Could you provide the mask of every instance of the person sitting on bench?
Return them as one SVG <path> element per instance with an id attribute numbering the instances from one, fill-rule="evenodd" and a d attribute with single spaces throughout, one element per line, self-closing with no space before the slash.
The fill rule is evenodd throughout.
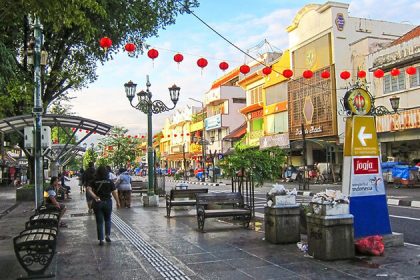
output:
<path id="1" fill-rule="evenodd" d="M 59 190 L 60 186 L 59 185 L 59 181 L 58 177 L 54 176 L 51 177 L 50 185 L 46 190 L 47 194 L 48 192 L 48 196 L 46 199 L 46 207 L 50 209 L 56 209 L 60 211 L 59 217 L 60 221 L 66 210 L 66 206 L 62 203 L 59 203 L 57 199 L 57 194 Z M 60 222 L 60 227 L 67 227 L 67 226 L 64 222 Z"/>

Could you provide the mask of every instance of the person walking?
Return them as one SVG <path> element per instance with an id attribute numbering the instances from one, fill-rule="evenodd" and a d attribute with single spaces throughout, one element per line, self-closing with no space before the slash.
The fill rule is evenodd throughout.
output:
<path id="1" fill-rule="evenodd" d="M 97 236 L 99 241 L 99 245 L 103 247 L 104 241 L 104 227 L 105 229 L 105 241 L 109 243 L 112 240 L 110 239 L 111 229 L 112 200 L 111 195 L 113 196 L 116 202 L 117 209 L 120 207 L 118 196 L 114 183 L 109 179 L 109 173 L 104 165 L 102 165 L 97 168 L 95 175 L 95 179 L 88 183 L 87 191 L 93 199 L 93 208 L 95 215 L 97 230 Z"/>
<path id="2" fill-rule="evenodd" d="M 109 173 L 109 179 L 115 183 L 117 179 L 117 177 L 113 172 L 110 166 L 108 165 L 107 164 L 106 168 Z"/>
<path id="3" fill-rule="evenodd" d="M 116 187 L 118 191 L 118 195 L 120 200 L 120 203 L 121 207 L 130 208 L 131 206 L 131 199 L 132 187 L 131 182 L 132 184 L 132 179 L 131 177 L 125 168 L 120 168 L 119 171 L 120 174 L 116 182 Z"/>
<path id="4" fill-rule="evenodd" d="M 85 191 L 85 186 L 83 184 L 83 179 L 84 171 L 83 167 L 79 170 L 78 175 L 78 182 L 80 189 L 80 193 L 86 192 Z"/>
<path id="5" fill-rule="evenodd" d="M 95 178 L 95 172 L 94 164 L 93 162 L 89 162 L 88 167 L 84 173 L 82 182 L 85 189 L 87 189 L 89 182 L 93 181 Z M 93 210 L 92 207 L 92 203 L 93 199 L 89 193 L 89 192 L 86 191 L 86 200 L 88 208 L 88 213 L 91 214 L 92 214 Z"/>

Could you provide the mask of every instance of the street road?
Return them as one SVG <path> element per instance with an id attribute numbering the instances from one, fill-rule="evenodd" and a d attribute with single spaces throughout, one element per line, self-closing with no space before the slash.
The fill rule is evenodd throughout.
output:
<path id="1" fill-rule="evenodd" d="M 399 206 L 390 205 L 388 206 L 392 230 L 395 232 L 403 233 L 405 242 L 413 244 L 420 246 L 420 208 Z M 265 192 L 263 193 L 260 189 L 256 189 L 255 194 L 255 209 L 257 213 L 264 214 L 264 205 L 266 201 L 266 196 Z M 210 192 L 216 192 L 220 191 L 225 192 L 231 192 L 231 186 L 212 186 L 208 187 Z M 310 202 L 311 198 L 310 197 L 298 196 L 296 201 L 299 203 L 306 203 Z M 166 181 L 166 188 L 167 190 L 175 186 L 175 183 Z M 196 185 L 190 185 L 190 188 L 198 188 L 204 186 Z"/>

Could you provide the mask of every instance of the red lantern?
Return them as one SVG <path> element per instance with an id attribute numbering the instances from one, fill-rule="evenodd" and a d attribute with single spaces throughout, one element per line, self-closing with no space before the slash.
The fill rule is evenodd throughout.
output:
<path id="1" fill-rule="evenodd" d="M 229 66 L 229 64 L 228 63 L 223 61 L 223 63 L 222 61 L 219 65 L 219 68 L 223 71 L 227 70 Z"/>
<path id="2" fill-rule="evenodd" d="M 380 69 L 378 69 L 374 71 L 374 76 L 377 78 L 382 78 L 384 75 L 384 71 Z"/>
<path id="3" fill-rule="evenodd" d="M 138 135 L 135 135 L 134 138 L 138 138 Z"/>
<path id="4" fill-rule="evenodd" d="M 207 66 L 208 65 L 208 61 L 204 58 L 201 58 L 197 60 L 197 65 L 201 68 L 203 68 Z"/>
<path id="5" fill-rule="evenodd" d="M 393 68 L 390 72 L 391 76 L 395 76 L 393 77 L 400 75 L 400 70 L 396 68 Z"/>
<path id="6" fill-rule="evenodd" d="M 96 134 L 98 132 L 94 131 L 93 134 Z"/>
<path id="7" fill-rule="evenodd" d="M 309 79 L 313 77 L 313 72 L 310 70 L 306 70 L 303 72 L 303 76 L 305 79 Z"/>
<path id="8" fill-rule="evenodd" d="M 349 79 L 351 75 L 350 72 L 346 71 L 344 71 L 340 73 L 340 77 L 344 80 L 345 80 Z"/>
<path id="9" fill-rule="evenodd" d="M 142 135 L 141 138 L 144 139 L 145 137 L 146 136 Z"/>
<path id="10" fill-rule="evenodd" d="M 250 67 L 248 65 L 244 64 L 245 65 L 240 66 L 240 72 L 245 75 L 250 72 Z"/>
<path id="11" fill-rule="evenodd" d="M 125 50 L 130 53 L 134 52 L 136 49 L 136 47 L 134 43 L 127 43 L 125 46 Z"/>
<path id="12" fill-rule="evenodd" d="M 322 73 L 321 71 L 321 77 L 324 79 L 326 79 L 330 78 L 330 72 L 326 70 L 325 69 Z"/>
<path id="13" fill-rule="evenodd" d="M 174 58 L 174 61 L 178 63 L 178 64 L 183 61 L 184 58 L 182 54 L 178 53 L 176 55 L 175 53 L 173 60 Z"/>
<path id="14" fill-rule="evenodd" d="M 285 78 L 291 78 L 293 75 L 293 71 L 289 69 L 285 69 L 282 73 Z"/>
<path id="15" fill-rule="evenodd" d="M 100 39 L 100 44 L 101 48 L 105 49 L 103 50 L 105 51 L 112 46 L 112 41 L 111 39 L 107 37 L 104 37 Z"/>
<path id="16" fill-rule="evenodd" d="M 361 79 L 366 78 L 366 72 L 364 70 L 360 70 L 357 75 L 359 76 L 357 77 Z"/>
<path id="17" fill-rule="evenodd" d="M 71 128 L 72 131 L 75 131 L 77 129 L 75 128 Z"/>
<path id="18" fill-rule="evenodd" d="M 174 134 L 174 137 L 177 137 L 177 134 Z"/>
<path id="19" fill-rule="evenodd" d="M 127 138 L 131 138 L 131 135 L 128 135 Z"/>
<path id="20" fill-rule="evenodd" d="M 170 135 L 167 135 L 168 138 L 170 138 Z"/>
<path id="21" fill-rule="evenodd" d="M 181 135 L 182 136 L 184 136 L 183 132 Z"/>
<path id="22" fill-rule="evenodd" d="M 189 133 L 185 134 L 188 136 L 191 134 Z"/>
<path id="23" fill-rule="evenodd" d="M 86 133 L 89 133 L 89 130 L 86 130 Z"/>
<path id="24" fill-rule="evenodd" d="M 415 75 L 417 71 L 417 69 L 415 67 L 411 66 L 406 69 L 406 73 L 409 75 Z"/>
<path id="25" fill-rule="evenodd" d="M 159 52 L 155 49 L 150 49 L 147 54 L 149 58 L 151 58 L 153 60 L 157 58 L 159 54 Z"/>
<path id="26" fill-rule="evenodd" d="M 271 67 L 265 67 L 262 69 L 262 73 L 265 75 L 269 75 L 272 71 Z"/>

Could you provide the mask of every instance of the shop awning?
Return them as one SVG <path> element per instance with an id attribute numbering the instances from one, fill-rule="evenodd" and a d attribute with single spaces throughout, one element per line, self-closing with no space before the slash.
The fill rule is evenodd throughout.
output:
<path id="1" fill-rule="evenodd" d="M 246 134 L 247 128 L 247 124 L 245 121 L 241 126 L 234 130 L 228 135 L 223 138 L 223 140 L 229 141 L 233 141 L 233 140 L 241 138 L 242 136 Z"/>
<path id="2" fill-rule="evenodd" d="M 241 109 L 240 112 L 240 113 L 245 114 L 262 109 L 263 109 L 263 107 L 261 103 L 257 103 L 250 105 Z"/>

